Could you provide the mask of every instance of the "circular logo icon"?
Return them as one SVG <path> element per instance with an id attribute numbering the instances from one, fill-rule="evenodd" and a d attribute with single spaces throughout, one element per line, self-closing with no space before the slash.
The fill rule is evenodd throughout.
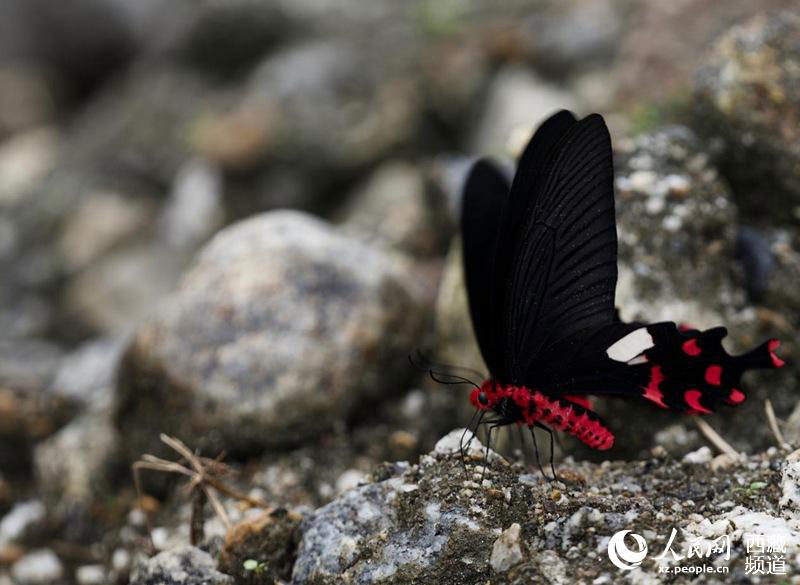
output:
<path id="1" fill-rule="evenodd" d="M 609 558 L 614 565 L 623 570 L 630 570 L 640 565 L 646 556 L 648 551 L 647 545 L 643 537 L 628 530 L 623 530 L 614 534 L 609 541 L 608 546 L 608 554 Z M 627 547 L 625 543 L 625 537 L 630 533 L 637 546 L 638 550 L 632 550 Z"/>

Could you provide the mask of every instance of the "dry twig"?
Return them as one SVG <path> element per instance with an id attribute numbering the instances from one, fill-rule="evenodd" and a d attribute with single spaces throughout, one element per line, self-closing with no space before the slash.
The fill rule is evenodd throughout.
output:
<path id="1" fill-rule="evenodd" d="M 162 433 L 160 437 L 161 441 L 179 454 L 182 458 L 177 461 L 171 461 L 148 454 L 144 454 L 141 459 L 132 465 L 135 485 L 139 497 L 144 496 L 139 475 L 141 470 L 149 470 L 182 475 L 189 479 L 186 489 L 192 499 L 191 544 L 196 545 L 202 537 L 203 511 L 207 500 L 228 530 L 232 526 L 218 493 L 246 503 L 254 507 L 267 508 L 265 503 L 240 492 L 224 484 L 219 478 L 231 474 L 231 468 L 221 462 L 223 455 L 213 459 L 202 457 L 194 453 L 180 440 Z"/>
<path id="2" fill-rule="evenodd" d="M 765 410 L 769 426 L 777 442 L 779 448 L 783 448 L 786 447 L 786 442 L 782 434 L 770 400 L 766 398 L 765 403 Z"/>
<path id="3" fill-rule="evenodd" d="M 693 417 L 696 425 L 709 442 L 710 442 L 720 451 L 736 459 L 740 459 L 740 454 L 726 441 L 704 420 L 699 417 Z"/>

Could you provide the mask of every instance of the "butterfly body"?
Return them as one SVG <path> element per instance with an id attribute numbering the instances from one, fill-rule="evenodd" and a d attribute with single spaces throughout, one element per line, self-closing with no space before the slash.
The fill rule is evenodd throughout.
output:
<path id="1" fill-rule="evenodd" d="M 491 376 L 470 394 L 471 404 L 484 413 L 493 412 L 493 426 L 513 424 L 551 428 L 571 434 L 592 448 L 607 449 L 613 445 L 614 434 L 591 408 L 587 396 L 627 398 L 685 414 L 709 414 L 721 404 L 734 406 L 746 399 L 740 382 L 743 371 L 753 368 L 774 368 L 784 365 L 774 352 L 778 340 L 770 340 L 740 356 L 729 355 L 720 343 L 727 333 L 723 326 L 702 331 L 666 322 L 653 324 L 620 322 L 614 304 L 617 270 L 617 243 L 611 143 L 603 118 L 595 114 L 581 120 L 562 110 L 541 125 L 522 154 L 512 184 L 489 160 L 476 163 L 466 184 L 462 212 L 462 229 L 465 278 L 473 327 Z"/>

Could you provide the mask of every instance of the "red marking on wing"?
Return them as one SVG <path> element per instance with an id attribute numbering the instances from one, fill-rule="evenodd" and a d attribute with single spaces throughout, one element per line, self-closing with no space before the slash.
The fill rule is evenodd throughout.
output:
<path id="1" fill-rule="evenodd" d="M 705 379 L 708 384 L 719 386 L 721 382 L 722 367 L 718 365 L 714 364 L 707 367 L 705 374 Z"/>
<path id="2" fill-rule="evenodd" d="M 668 408 L 666 404 L 663 401 L 663 394 L 659 388 L 660 384 L 664 379 L 660 366 L 653 366 L 651 369 L 651 375 L 649 383 L 645 390 L 644 398 L 650 400 L 662 408 Z"/>
<path id="3" fill-rule="evenodd" d="M 690 413 L 711 413 L 711 411 L 704 407 L 699 401 L 702 394 L 699 390 L 695 389 L 689 389 L 684 394 L 684 399 L 688 406 L 689 405 L 691 409 Z"/>
<path id="4" fill-rule="evenodd" d="M 768 343 L 768 348 L 773 365 L 775 368 L 779 368 L 785 365 L 785 362 L 778 357 L 774 352 L 780 345 L 780 341 L 776 339 L 771 339 Z"/>
<path id="5" fill-rule="evenodd" d="M 564 398 L 583 407 L 592 410 L 592 405 L 591 400 L 586 396 L 565 395 Z"/>
<path id="6" fill-rule="evenodd" d="M 730 393 L 728 397 L 727 401 L 732 404 L 738 404 L 744 401 L 746 397 L 744 393 L 737 389 L 733 388 Z"/>
<path id="7" fill-rule="evenodd" d="M 701 354 L 702 350 L 697 344 L 696 339 L 691 339 L 683 343 L 682 350 L 688 355 L 693 356 L 697 356 Z"/>

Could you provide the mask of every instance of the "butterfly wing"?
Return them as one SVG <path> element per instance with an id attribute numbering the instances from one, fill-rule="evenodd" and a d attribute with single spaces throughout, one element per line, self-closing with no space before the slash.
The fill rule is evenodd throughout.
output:
<path id="1" fill-rule="evenodd" d="M 495 253 L 502 212 L 508 200 L 510 185 L 504 174 L 496 166 L 486 159 L 481 159 L 472 167 L 464 188 L 461 221 L 463 255 L 465 282 L 468 293 L 469 308 L 474 331 L 484 360 L 491 371 L 495 371 L 499 365 L 501 357 L 498 346 L 492 342 L 493 330 L 491 303 Z"/>
<path id="2" fill-rule="evenodd" d="M 650 324 L 617 322 L 578 333 L 563 339 L 547 348 L 540 357 L 549 364 L 539 373 L 543 386 L 551 395 L 600 395 L 641 397 L 663 408 L 689 413 L 709 413 L 715 411 L 719 404 L 737 405 L 747 398 L 742 390 L 741 376 L 749 369 L 782 367 L 785 363 L 774 353 L 780 342 L 771 339 L 743 355 L 731 356 L 721 344 L 728 331 L 722 326 L 706 330 L 681 330 L 672 322 Z"/>
<path id="3" fill-rule="evenodd" d="M 530 195 L 524 187 L 528 184 L 537 182 L 560 139 L 576 121 L 572 113 L 561 111 L 550 118 L 541 125 L 521 156 L 513 186 L 510 188 L 502 173 L 487 161 L 479 161 L 473 168 L 464 188 L 461 222 L 466 286 L 473 325 L 483 357 L 494 379 L 508 380 L 510 376 L 506 368 L 505 346 L 506 330 L 503 320 L 505 296 L 517 233 L 521 226 L 524 214 L 530 202 Z"/>
<path id="4" fill-rule="evenodd" d="M 581 330 L 609 324 L 614 321 L 614 293 L 617 275 L 617 243 L 613 189 L 613 166 L 610 136 L 601 116 L 593 114 L 577 122 L 567 113 L 559 113 L 541 127 L 552 128 L 541 143 L 536 140 L 541 131 L 534 136 L 520 163 L 507 206 L 513 218 L 506 217 L 502 229 L 508 228 L 508 236 L 499 242 L 498 254 L 508 260 L 496 268 L 495 317 L 501 328 L 499 345 L 503 348 L 503 372 L 508 382 L 527 385 L 535 380 L 543 364 L 539 356 L 544 348 Z"/>

